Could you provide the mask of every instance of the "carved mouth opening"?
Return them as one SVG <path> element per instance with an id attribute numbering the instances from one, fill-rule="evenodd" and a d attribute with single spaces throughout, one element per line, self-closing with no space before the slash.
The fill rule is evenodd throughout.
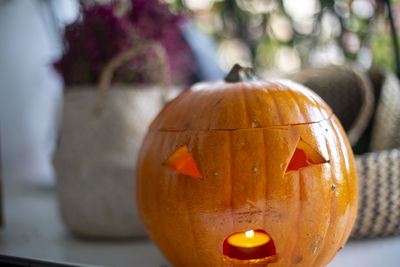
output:
<path id="1" fill-rule="evenodd" d="M 229 236 L 224 240 L 223 247 L 223 254 L 228 257 L 233 259 L 242 260 L 265 260 L 265 263 L 276 261 L 276 252 L 275 245 L 273 240 L 268 233 L 262 230 L 258 229 L 259 230 L 252 230 L 241 232 L 234 233 Z"/>

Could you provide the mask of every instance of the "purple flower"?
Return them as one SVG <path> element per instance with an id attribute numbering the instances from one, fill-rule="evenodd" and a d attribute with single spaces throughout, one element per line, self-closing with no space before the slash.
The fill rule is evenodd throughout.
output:
<path id="1" fill-rule="evenodd" d="M 195 70 L 195 64 L 189 47 L 182 37 L 179 24 L 183 22 L 182 16 L 172 14 L 166 5 L 160 3 L 156 0 L 132 0 L 132 9 L 122 17 L 115 16 L 113 5 L 104 5 L 82 6 L 82 15 L 77 21 L 66 27 L 64 35 L 65 50 L 61 59 L 54 64 L 55 68 L 63 75 L 66 85 L 87 83 L 94 84 L 98 82 L 100 74 L 105 65 L 114 57 L 137 43 L 140 44 L 148 40 L 156 41 L 164 47 L 168 56 L 170 80 L 174 83 L 186 83 Z M 145 51 L 122 66 L 115 72 L 114 82 L 135 83 L 145 83 L 158 82 L 160 78 L 158 61 L 153 60 L 154 56 L 151 51 Z"/>
<path id="2" fill-rule="evenodd" d="M 171 13 L 166 5 L 162 4 L 157 0 L 132 0 L 132 10 L 128 15 L 130 20 L 139 34 L 143 38 L 157 41 L 161 43 L 167 51 L 170 68 L 171 81 L 176 82 L 184 82 L 188 80 L 188 76 L 194 72 L 196 68 L 189 46 L 187 44 L 183 39 L 180 27 L 180 23 L 184 23 L 184 18 L 179 15 L 175 15 Z"/>

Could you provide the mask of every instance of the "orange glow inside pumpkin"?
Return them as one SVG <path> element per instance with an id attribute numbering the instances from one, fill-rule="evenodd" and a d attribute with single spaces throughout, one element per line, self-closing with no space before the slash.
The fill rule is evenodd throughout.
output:
<path id="1" fill-rule="evenodd" d="M 322 155 L 321 155 L 313 148 L 302 140 L 299 140 L 295 151 L 290 161 L 286 170 L 286 172 L 296 170 L 315 164 L 320 164 L 328 162 L 326 161 Z"/>
<path id="2" fill-rule="evenodd" d="M 271 261 L 274 261 L 276 257 L 275 245 L 272 239 L 265 231 L 261 230 L 248 230 L 250 231 L 234 233 L 226 238 L 223 244 L 223 254 L 231 258 L 242 260 L 249 260 L 266 258 L 270 257 Z"/>
<path id="3" fill-rule="evenodd" d="M 169 157 L 164 163 L 163 165 L 168 168 L 176 171 L 196 177 L 201 179 L 203 178 L 198 169 L 186 145 L 180 147 L 171 155 Z"/>

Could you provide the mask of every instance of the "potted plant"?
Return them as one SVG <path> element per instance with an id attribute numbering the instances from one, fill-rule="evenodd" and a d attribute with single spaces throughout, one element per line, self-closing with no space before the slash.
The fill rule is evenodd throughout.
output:
<path id="1" fill-rule="evenodd" d="M 134 183 L 135 164 L 139 147 L 149 124 L 170 95 L 178 89 L 168 89 L 170 84 L 178 85 L 187 83 L 195 68 L 190 49 L 181 36 L 179 25 L 183 20 L 182 16 L 172 14 L 165 5 L 155 0 L 132 0 L 129 8 L 122 12 L 120 7 L 114 4 L 102 5 L 81 5 L 81 15 L 76 22 L 66 27 L 64 35 L 65 50 L 61 58 L 54 65 L 64 79 L 65 85 L 64 104 L 60 134 L 59 145 L 54 157 L 54 162 L 57 178 L 57 187 L 62 218 L 72 233 L 81 236 L 103 238 L 126 238 L 145 234 L 137 214 L 134 192 Z"/>

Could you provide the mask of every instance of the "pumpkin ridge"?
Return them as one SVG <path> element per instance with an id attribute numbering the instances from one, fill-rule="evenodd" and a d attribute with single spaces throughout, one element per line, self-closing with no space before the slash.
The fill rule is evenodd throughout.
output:
<path id="1" fill-rule="evenodd" d="M 324 113 L 322 107 L 321 102 L 327 107 L 330 114 L 329 116 L 331 116 L 333 113 L 331 109 L 322 98 L 321 98 L 314 92 L 312 90 L 308 89 L 309 90 L 302 90 L 302 92 L 317 108 L 318 106 L 318 111 L 322 114 Z M 292 88 L 292 87 L 297 84 L 292 81 L 284 79 L 279 79 L 281 80 L 274 80 L 272 81 L 286 88 Z M 307 89 L 307 87 L 306 87 L 302 85 L 299 85 L 305 89 Z M 316 99 L 315 96 L 316 96 L 321 99 Z M 288 90 L 291 91 L 293 93 L 294 91 L 292 90 Z"/>
<path id="2" fill-rule="evenodd" d="M 316 254 L 311 262 L 310 267 L 316 266 L 318 267 L 319 265 L 314 263 L 318 260 L 316 259 L 320 259 L 320 253 L 325 250 L 326 241 L 328 233 L 330 229 L 330 224 L 329 221 L 325 229 L 324 234 L 321 240 L 322 240 L 320 247 L 317 250 Z M 329 214 L 328 221 L 333 217 L 332 212 L 333 211 L 332 202 L 334 201 L 334 197 L 333 196 L 334 192 L 335 191 L 331 190 L 330 202 L 329 203 L 330 207 L 329 210 Z M 333 177 L 332 173 L 332 169 L 330 167 L 330 174 L 331 172 L 330 181 L 331 185 L 333 183 L 332 178 Z M 325 141 L 325 146 L 327 146 L 326 142 Z"/>
<path id="3" fill-rule="evenodd" d="M 331 215 L 334 213 L 334 211 L 336 214 L 338 209 L 337 204 L 337 199 L 335 195 L 335 191 L 331 189 L 331 197 L 330 220 L 331 220 L 336 217 Z M 319 266 L 331 261 L 331 259 L 336 255 L 334 255 L 329 258 L 325 258 L 328 256 L 324 254 L 323 253 L 322 257 L 316 258 L 318 259 L 315 263 L 316 266 Z M 336 218 L 336 222 L 330 222 L 327 229 L 326 234 L 327 235 L 331 234 L 333 230 L 334 231 L 337 231 L 337 229 L 339 221 Z M 331 145 L 329 143 L 329 137 L 325 139 L 325 144 L 327 148 L 329 157 L 331 160 L 334 156 Z M 330 171 L 331 183 L 337 185 L 335 184 L 339 184 L 333 179 L 337 176 L 335 176 L 335 169 L 331 164 Z M 326 243 L 324 242 L 320 249 L 320 252 L 325 250 Z M 332 245 L 340 247 L 339 246 L 342 238 L 340 238 L 337 243 Z M 330 130 L 332 130 L 333 126 L 330 120 L 328 123 Z M 337 142 L 336 138 L 335 140 L 334 139 L 335 143 Z M 336 208 L 336 212 L 335 210 L 335 206 Z"/>
<path id="4" fill-rule="evenodd" d="M 274 95 L 273 96 L 273 92 L 272 94 L 270 90 L 269 93 L 267 90 L 267 94 L 268 92 L 274 104 L 275 108 L 275 113 L 277 114 L 279 122 L 279 126 L 280 125 L 284 124 L 282 122 L 281 114 L 280 114 L 278 105 Z"/>
<path id="5" fill-rule="evenodd" d="M 188 201 L 181 201 L 186 204 L 186 211 L 185 213 L 188 218 L 187 219 L 189 223 L 190 227 L 189 225 L 190 230 L 189 230 L 191 237 L 193 241 L 192 243 L 194 248 L 190 251 L 194 251 L 195 255 L 193 256 L 197 259 L 193 259 L 193 262 L 197 262 L 197 263 L 201 262 L 201 260 L 199 256 L 197 245 L 197 241 L 196 234 L 194 233 L 192 225 L 193 225 L 193 220 L 194 216 L 192 216 L 192 212 L 193 210 L 190 204 L 192 203 Z M 189 197 L 187 196 L 190 191 L 189 189 L 188 191 L 188 184 L 189 180 L 187 179 L 183 179 L 184 186 L 183 186 L 185 194 L 185 199 L 189 199 Z"/>
<path id="6" fill-rule="evenodd" d="M 349 224 L 349 220 L 347 217 L 349 216 L 350 202 L 350 200 L 347 204 L 346 213 L 344 216 L 346 216 L 346 220 L 344 221 L 347 221 L 346 226 L 346 227 L 344 227 L 343 231 L 340 236 L 339 245 L 342 246 L 343 246 L 345 237 L 346 235 L 346 229 L 348 224 Z M 330 123 L 332 125 L 332 129 L 334 133 L 335 138 L 337 143 L 340 144 L 342 143 L 340 139 L 337 136 L 338 133 L 334 123 L 331 120 Z M 345 177 L 344 177 L 346 193 L 349 198 L 350 194 L 348 187 L 349 186 L 348 175 L 345 175 Z M 343 161 L 344 161 L 344 158 L 341 158 L 340 171 L 342 174 L 343 172 L 343 168 L 345 165 Z M 343 151 L 341 146 L 336 146 L 340 149 L 339 153 L 343 155 Z M 346 174 L 347 174 L 347 170 L 346 169 Z M 332 259 L 334 257 L 333 255 Z"/>
<path id="7" fill-rule="evenodd" d="M 230 134 L 226 135 L 229 137 L 229 146 L 228 144 L 229 150 L 229 160 L 226 162 L 229 162 L 229 175 L 226 176 L 229 177 L 229 194 L 230 192 L 229 199 L 229 203 L 230 217 L 232 220 L 233 209 L 233 183 L 232 179 L 233 167 L 232 160 L 233 156 L 232 135 Z M 233 227 L 235 226 L 235 222 L 233 219 L 232 222 L 232 229 L 236 229 Z"/>
<path id="8" fill-rule="evenodd" d="M 331 190 L 330 213 L 330 220 L 332 220 L 334 211 L 336 199 L 334 190 Z M 333 156 L 333 154 L 331 150 L 332 149 L 329 143 L 328 139 L 325 139 L 325 144 L 327 148 L 329 157 L 330 160 Z M 323 258 L 326 258 L 326 255 L 321 256 L 323 257 L 316 258 L 320 261 L 314 261 L 316 265 L 317 266 L 329 261 L 329 259 L 327 260 Z M 331 182 L 332 184 L 336 184 L 336 181 L 334 180 L 335 176 L 333 168 L 330 168 L 330 172 Z M 326 231 L 326 235 L 330 234 L 332 231 L 333 226 L 332 222 L 330 222 Z M 318 255 L 320 255 L 321 251 L 325 251 L 326 242 L 324 240 L 319 253 Z M 329 124 L 330 128 L 332 128 L 331 124 Z"/>
<path id="9" fill-rule="evenodd" d="M 340 241 L 340 245 L 343 246 L 347 239 L 347 237 L 350 233 L 351 227 L 349 229 L 349 225 L 351 225 L 355 223 L 349 218 L 348 218 L 351 214 L 351 202 L 349 202 L 354 200 L 352 199 L 350 200 L 349 200 L 347 204 L 349 209 L 345 211 L 348 213 L 344 216 L 347 216 L 346 222 L 347 222 L 346 226 L 344 229 L 341 240 Z M 338 125 L 337 123 L 333 123 L 333 120 L 329 122 L 332 123 L 333 127 L 332 127 L 335 134 L 335 136 L 338 142 L 339 143 L 345 146 L 346 145 L 344 140 L 337 135 L 340 134 L 338 128 L 337 130 Z M 350 184 L 349 179 L 349 175 L 345 175 L 346 186 L 345 186 L 348 197 L 350 199 L 351 194 L 349 188 Z M 342 157 L 341 160 L 341 168 L 342 170 L 347 164 L 343 161 L 347 160 L 346 159 Z M 341 154 L 345 153 L 344 152 L 342 146 L 338 146 L 340 150 Z M 346 168 L 346 174 L 349 174 L 350 170 Z M 341 170 L 341 174 L 342 173 L 344 172 Z M 348 228 L 349 230 L 350 231 L 346 231 Z"/>
<path id="10" fill-rule="evenodd" d="M 241 85 L 239 92 L 240 96 L 242 99 L 243 104 L 244 108 L 245 114 L 243 114 L 244 119 L 248 120 L 246 124 L 248 125 L 250 124 L 250 120 L 249 116 L 250 114 L 249 109 L 249 105 L 247 103 L 247 99 L 246 95 L 244 91 L 246 86 L 246 83 L 242 82 Z"/>
<path id="11" fill-rule="evenodd" d="M 264 152 L 263 154 L 264 158 L 265 170 L 264 169 L 265 173 L 264 175 L 267 176 L 267 171 L 266 169 L 268 165 L 267 155 Z M 265 138 L 266 140 L 265 132 L 266 131 L 262 130 L 263 142 L 264 151 L 267 151 L 266 147 L 266 143 Z M 267 189 L 265 186 L 264 191 L 264 195 L 263 193 L 264 199 L 266 199 L 267 193 Z M 265 216 L 263 216 L 263 222 L 264 230 L 266 230 L 265 220 Z M 272 239 L 272 236 L 271 237 Z"/>
<path id="12" fill-rule="evenodd" d="M 296 104 L 298 111 L 299 111 L 298 114 L 301 114 L 302 118 L 303 121 L 307 120 L 304 118 L 304 114 L 307 114 L 302 110 L 301 105 L 300 106 L 296 96 L 294 95 L 293 91 L 289 90 L 287 90 L 287 92 L 291 97 Z M 291 124 L 294 125 L 302 125 L 306 123 L 297 123 L 295 124 Z M 329 117 L 332 116 L 331 114 Z"/>
<path id="13" fill-rule="evenodd" d="M 296 238 L 294 244 L 295 242 L 295 244 L 289 254 L 290 255 L 289 259 L 293 259 L 296 250 L 299 237 L 299 224 L 302 206 L 301 201 L 302 186 L 301 179 L 301 172 L 296 172 L 295 175 L 292 175 L 296 178 L 298 185 L 298 197 L 297 201 L 298 201 L 297 209 L 296 224 L 295 222 L 296 228 L 295 230 L 294 230 Z"/>
<path id="14" fill-rule="evenodd" d="M 170 194 L 169 190 L 170 190 L 171 186 L 168 186 L 168 182 L 166 187 L 168 191 L 164 192 L 163 188 L 165 187 L 166 181 L 161 179 L 154 179 L 152 178 L 147 180 L 151 180 L 151 185 L 148 187 L 153 188 L 154 188 L 155 193 L 153 194 L 152 195 L 158 207 L 165 207 L 163 201 L 162 202 L 164 195 Z M 167 142 L 171 139 L 171 135 L 167 133 L 164 134 L 160 136 L 160 144 L 159 146 L 161 147 L 160 151 L 168 151 L 169 142 Z M 167 224 L 163 219 L 165 215 L 163 214 L 167 210 L 163 209 L 157 209 L 159 210 L 155 213 L 156 215 L 156 222 L 161 222 L 163 229 Z M 173 244 L 173 240 L 171 240 L 169 235 L 165 235 L 164 238 L 168 243 Z M 173 188 L 171 191 L 175 193 Z M 179 172 L 178 175 L 182 175 Z M 173 259 L 174 258 L 169 259 L 172 261 Z"/>
<path id="15" fill-rule="evenodd" d="M 224 99 L 224 91 L 220 90 L 222 91 L 218 91 L 216 96 L 214 97 L 217 99 L 213 106 L 212 107 L 209 111 L 204 111 L 207 112 L 211 112 L 209 113 L 214 114 L 218 113 L 221 108 L 221 103 Z M 213 128 L 210 121 L 209 123 L 208 121 L 207 129 L 209 129 Z"/>

